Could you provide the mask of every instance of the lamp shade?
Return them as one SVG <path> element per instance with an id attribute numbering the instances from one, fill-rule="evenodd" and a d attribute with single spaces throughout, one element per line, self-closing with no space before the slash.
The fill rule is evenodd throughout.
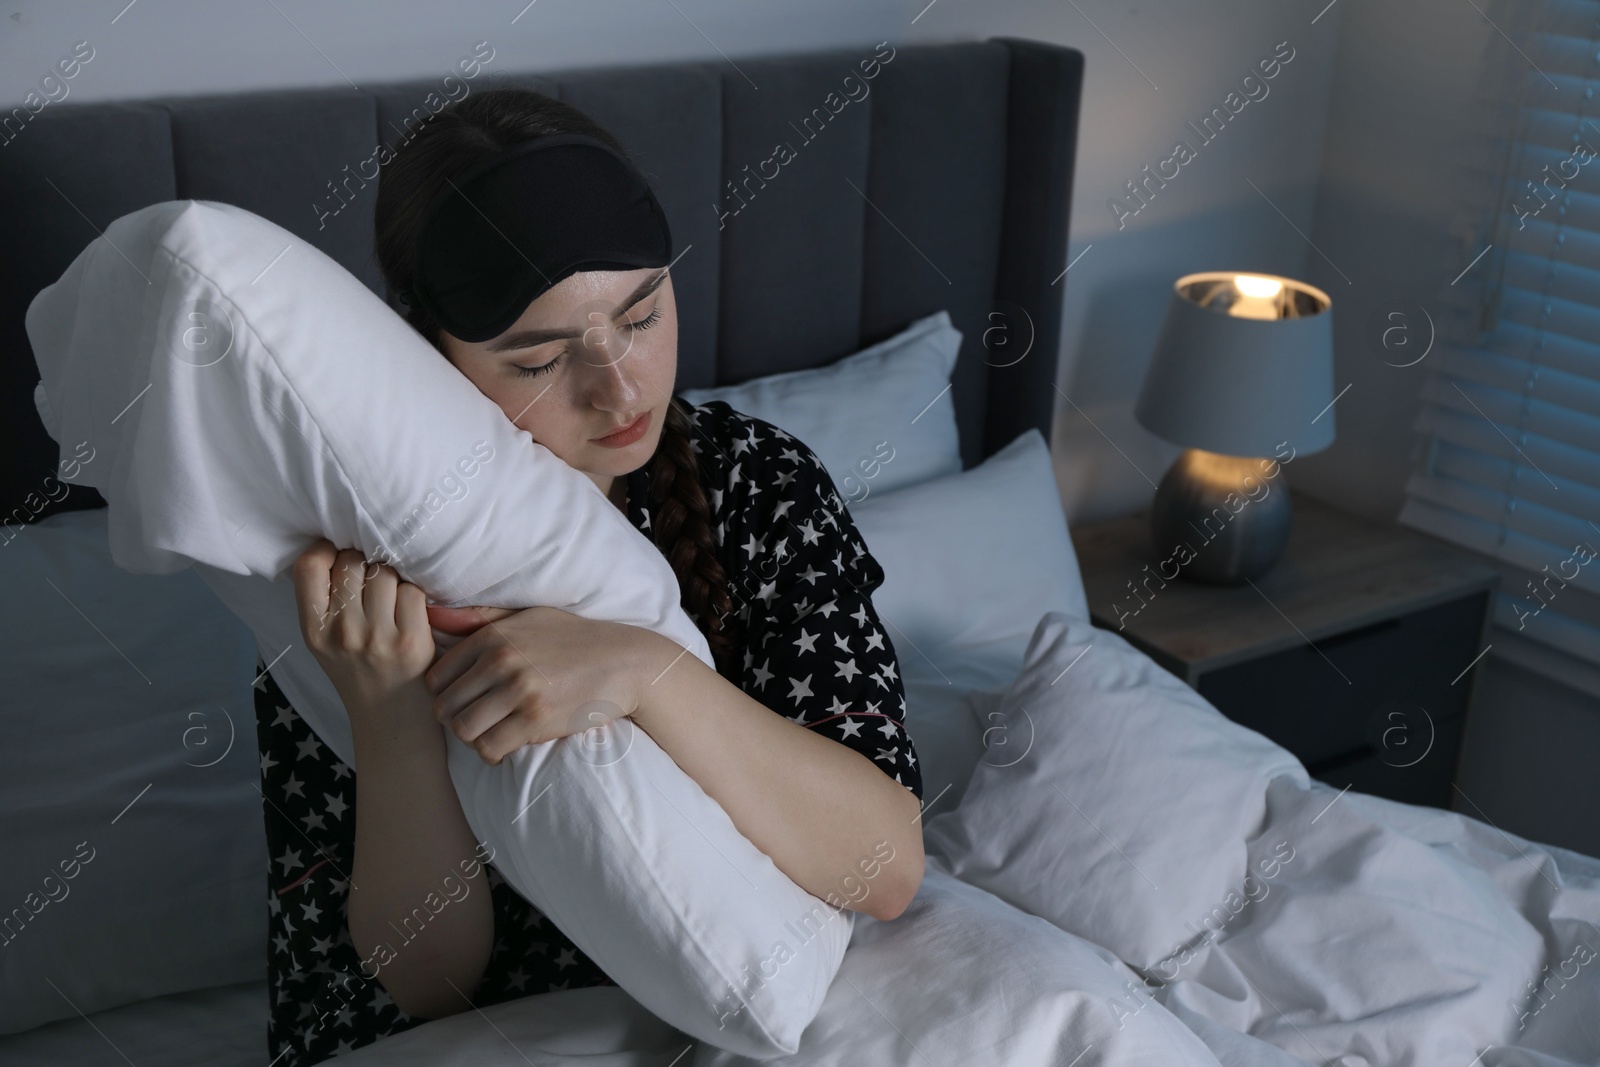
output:
<path id="1" fill-rule="evenodd" d="M 1134 412 L 1145 429 L 1177 445 L 1235 456 L 1268 456 L 1286 440 L 1298 455 L 1326 449 L 1334 440 L 1331 298 L 1319 288 L 1284 277 L 1230 272 L 1193 273 L 1177 280 Z"/>

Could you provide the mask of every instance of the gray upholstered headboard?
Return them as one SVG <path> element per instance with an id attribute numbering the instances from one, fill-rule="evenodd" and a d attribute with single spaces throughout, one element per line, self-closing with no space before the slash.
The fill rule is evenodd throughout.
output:
<path id="1" fill-rule="evenodd" d="M 952 388 L 967 467 L 1033 426 L 1049 436 L 1083 58 L 1075 49 L 1003 38 L 949 44 L 855 49 L 710 62 L 457 78 L 451 91 L 494 84 L 526 85 L 573 103 L 617 135 L 652 182 L 683 254 L 673 268 L 680 320 L 678 388 L 736 383 L 765 374 L 823 365 L 945 308 L 965 337 Z M 23 325 L 27 306 L 110 221 L 147 204 L 179 198 L 236 203 L 278 223 L 333 257 L 387 298 L 371 252 L 377 143 L 397 144 L 443 95 L 440 79 L 354 88 L 259 92 L 110 104 L 65 104 L 0 116 L 0 393 L 0 522 L 26 522 L 65 508 L 101 506 L 99 495 L 85 486 L 40 507 L 59 455 L 32 407 L 36 370 Z M 877 58 L 876 75 L 866 82 L 859 64 Z"/>

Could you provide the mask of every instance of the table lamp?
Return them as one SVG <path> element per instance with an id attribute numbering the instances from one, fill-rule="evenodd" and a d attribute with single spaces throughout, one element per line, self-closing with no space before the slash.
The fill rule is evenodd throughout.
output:
<path id="1" fill-rule="evenodd" d="M 1134 412 L 1145 429 L 1185 449 L 1162 478 L 1149 513 L 1154 547 L 1162 560 L 1171 558 L 1179 573 L 1196 581 L 1237 585 L 1266 573 L 1283 553 L 1289 534 L 1292 503 L 1280 467 L 1291 458 L 1325 449 L 1334 440 L 1331 298 L 1315 286 L 1280 276 L 1223 271 L 1188 274 L 1177 280 Z"/>

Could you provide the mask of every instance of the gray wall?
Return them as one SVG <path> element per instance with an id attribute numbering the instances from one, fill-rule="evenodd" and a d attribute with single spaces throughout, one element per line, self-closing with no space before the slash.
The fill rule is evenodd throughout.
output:
<path id="1" fill-rule="evenodd" d="M 902 38 L 907 20 L 902 4 L 876 0 L 815 0 L 757 5 L 729 0 L 535 0 L 450 0 L 444 3 L 415 0 L 234 0 L 141 0 L 125 10 L 128 0 L 15 0 L 0 5 L 0 102 L 12 107 L 78 40 L 89 40 L 97 56 L 70 85 L 73 100 L 100 100 L 296 86 L 327 86 L 441 76 L 478 41 L 487 40 L 497 53 L 490 69 L 527 70 L 682 59 L 810 49 Z"/>
<path id="2" fill-rule="evenodd" d="M 1124 514 L 1146 503 L 1177 449 L 1143 430 L 1131 414 L 1174 280 L 1198 270 L 1247 269 L 1302 278 L 1306 274 L 1319 168 L 1329 105 L 1341 3 L 1312 24 L 1322 5 L 1251 0 L 1118 4 L 1033 0 L 977 5 L 940 0 L 911 27 L 913 40 L 1012 35 L 1068 44 L 1086 53 L 1086 73 L 1068 261 L 1079 255 L 1068 276 L 1054 450 L 1069 521 L 1082 522 Z M 1244 105 L 1208 144 L 1193 129 L 1285 41 L 1295 55 L 1266 85 L 1267 96 Z M 1143 207 L 1128 195 L 1125 184 L 1156 170 L 1181 138 L 1196 153 L 1163 188 L 1155 184 Z M 1114 197 L 1139 211 L 1118 219 Z"/>
<path id="3" fill-rule="evenodd" d="M 1481 69 L 1478 58 L 1499 32 L 1472 7 L 1449 0 L 1409 0 L 1405 4 L 1344 0 L 1311 239 L 1354 283 L 1349 285 L 1315 255 L 1308 265 L 1309 279 L 1344 301 L 1336 322 L 1336 381 L 1351 388 L 1338 403 L 1338 439 L 1328 451 L 1296 461 L 1294 485 L 1339 506 L 1384 522 L 1398 515 L 1411 466 L 1412 426 L 1429 360 L 1399 369 L 1413 357 L 1384 349 L 1382 334 L 1391 311 L 1415 318 L 1418 304 L 1437 314 L 1440 293 L 1472 260 L 1448 234 L 1456 172 L 1463 164 L 1462 143 Z M 1600 749 L 1600 700 L 1508 662 L 1493 650 L 1486 658 L 1464 740 L 1456 807 L 1514 833 L 1600 856 L 1600 778 L 1590 769 Z"/>

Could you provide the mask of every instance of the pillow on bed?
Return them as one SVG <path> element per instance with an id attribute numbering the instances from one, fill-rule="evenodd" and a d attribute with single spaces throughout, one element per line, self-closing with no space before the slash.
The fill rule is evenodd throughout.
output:
<path id="1" fill-rule="evenodd" d="M 1008 687 L 1018 674 L 1033 627 L 1046 612 L 1059 611 L 1087 617 L 1089 608 L 1060 500 L 1049 450 L 1038 429 L 1026 432 L 970 470 L 851 503 L 850 514 L 885 573 L 885 581 L 873 594 L 873 605 L 885 622 L 907 686 L 907 726 L 922 760 L 925 795 L 931 800 L 950 787 L 938 804 L 942 811 L 958 802 L 975 765 L 985 757 L 985 730 L 992 746 L 1005 740 L 988 713 L 991 693 Z"/>
<path id="2" fill-rule="evenodd" d="M 872 594 L 875 608 L 892 616 L 897 638 L 917 647 L 895 648 L 908 673 L 914 664 L 936 666 L 949 654 L 1007 664 L 1003 673 L 982 679 L 1003 687 L 1015 678 L 1034 627 L 1045 612 L 1055 610 L 1088 617 L 1086 596 L 1056 484 L 1048 445 L 1037 429 L 1030 429 L 970 470 L 850 504 L 850 512 L 871 551 L 885 569 L 885 582 Z"/>
<path id="3" fill-rule="evenodd" d="M 1205 933 L 1201 923 L 1219 905 L 1250 891 L 1247 845 L 1264 823 L 1268 782 L 1281 775 L 1306 786 L 1308 776 L 1296 757 L 1258 733 L 1230 721 L 1201 696 L 1115 633 L 1095 627 L 1084 617 L 1051 612 L 1038 621 L 1021 673 L 1003 697 L 998 711 L 1021 751 L 1004 761 L 981 761 L 959 808 L 927 820 L 924 839 L 955 875 L 1112 952 L 1132 966 L 1147 969 Z"/>
<path id="4" fill-rule="evenodd" d="M 262 944 L 267 864 L 250 685 L 256 654 L 253 638 L 194 574 L 133 575 L 113 565 L 106 541 L 107 511 L 98 508 L 59 513 L 31 525 L 9 528 L 0 559 L 0 643 L 0 692 L 5 693 L 4 744 L 0 746 L 0 902 L 0 1035 L 167 994 L 265 978 Z"/>
<path id="5" fill-rule="evenodd" d="M 355 764 L 348 721 L 333 685 L 300 641 L 289 566 L 319 536 L 385 561 L 439 602 L 512 607 L 543 605 L 655 629 L 710 662 L 708 644 L 682 610 L 671 565 L 586 476 L 534 442 L 351 273 L 282 228 L 239 207 L 207 201 L 173 201 L 145 207 L 113 222 L 29 307 L 25 323 L 43 379 L 35 397 L 44 424 L 68 456 L 84 441 L 96 450 L 77 478 L 108 499 L 111 556 L 131 572 L 166 573 L 194 564 L 227 606 L 250 625 L 275 678 L 314 730 L 346 763 Z M 642 730 L 625 730 L 629 758 L 597 766 L 582 735 L 528 747 L 494 767 L 449 733 L 451 773 L 473 833 L 494 848 L 499 871 L 623 987 L 662 1019 L 709 1043 L 759 1057 L 793 1051 L 837 970 L 855 913 L 826 924 L 763 983 L 780 932 L 829 907 L 791 881 Z"/>
<path id="6" fill-rule="evenodd" d="M 764 376 L 735 386 L 680 390 L 681 396 L 694 403 L 723 399 L 736 410 L 770 422 L 811 445 L 848 503 L 962 470 L 962 463 L 950 381 L 962 339 L 945 310 L 917 321 L 897 335 L 823 367 Z"/>

